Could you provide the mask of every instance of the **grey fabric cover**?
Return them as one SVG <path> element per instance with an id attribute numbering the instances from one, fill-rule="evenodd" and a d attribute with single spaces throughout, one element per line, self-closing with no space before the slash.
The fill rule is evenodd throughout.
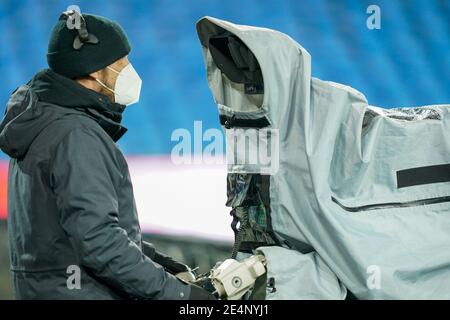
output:
<path id="1" fill-rule="evenodd" d="M 327 265 L 326 276 L 320 273 L 317 280 L 328 278 L 331 272 L 359 299 L 450 299 L 450 202 L 446 201 L 450 195 L 450 182 L 443 182 L 397 188 L 396 171 L 419 167 L 448 164 L 450 160 L 450 105 L 437 105 L 411 109 L 405 108 L 390 110 L 369 106 L 364 95 L 351 87 L 311 77 L 311 56 L 303 47 L 286 35 L 274 30 L 240 25 L 205 16 L 196 25 L 202 47 L 207 71 L 207 80 L 220 114 L 249 118 L 267 117 L 273 129 L 279 129 L 280 162 L 278 171 L 270 177 L 270 205 L 273 228 L 280 239 L 288 242 L 293 249 L 306 254 L 313 252 L 313 257 L 306 262 L 310 266 L 311 274 L 303 274 L 303 281 L 298 278 L 294 268 L 286 267 L 295 279 L 291 292 L 295 292 L 302 282 L 307 284 L 316 276 L 313 271 Z M 250 48 L 261 66 L 264 83 L 264 95 L 260 99 L 244 94 L 242 86 L 231 82 L 216 66 L 208 49 L 208 38 L 226 32 L 236 35 Z M 340 298 L 340 286 L 339 282 L 327 281 L 328 292 L 338 293 L 333 298 Z M 296 263 L 300 260 L 293 256 L 279 263 Z M 273 273 L 281 267 L 269 264 L 269 272 Z M 268 256 L 282 254 L 271 248 Z M 434 203 L 422 203 L 428 199 L 441 199 Z M 353 211 L 358 207 L 370 209 Z M 287 297 L 280 291 L 279 298 Z"/>

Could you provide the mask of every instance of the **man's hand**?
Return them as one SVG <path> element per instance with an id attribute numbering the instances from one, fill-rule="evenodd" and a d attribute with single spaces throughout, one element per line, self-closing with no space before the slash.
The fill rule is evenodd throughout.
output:
<path id="1" fill-rule="evenodd" d="M 217 297 L 208 291 L 204 289 L 203 288 L 193 284 L 190 285 L 191 289 L 191 293 L 189 297 L 189 300 L 217 300 Z"/>
<path id="2" fill-rule="evenodd" d="M 168 272 L 175 275 L 179 273 L 182 273 L 190 271 L 190 268 L 186 265 L 185 264 L 178 261 L 173 258 L 162 253 L 156 250 L 154 257 L 152 260 L 157 263 L 164 267 L 166 270 Z"/>
<path id="3" fill-rule="evenodd" d="M 154 246 L 150 243 L 143 241 L 142 245 L 144 254 L 152 260 L 162 266 L 163 266 L 166 271 L 176 276 L 180 279 L 187 282 L 194 282 L 196 278 L 190 267 L 185 264 L 178 261 L 173 258 L 162 253 L 156 250 Z"/>
<path id="4" fill-rule="evenodd" d="M 191 283 L 195 282 L 196 281 L 196 277 L 192 270 L 190 268 L 188 271 L 182 272 L 175 274 L 176 277 L 186 282 Z"/>

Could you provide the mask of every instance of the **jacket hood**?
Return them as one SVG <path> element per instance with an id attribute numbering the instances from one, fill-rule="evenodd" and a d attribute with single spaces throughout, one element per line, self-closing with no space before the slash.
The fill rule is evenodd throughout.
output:
<path id="1" fill-rule="evenodd" d="M 309 101 L 311 74 L 311 58 L 308 52 L 290 37 L 280 32 L 269 29 L 235 24 L 212 17 L 204 17 L 197 22 L 197 32 L 202 46 L 204 59 L 206 65 L 208 83 L 217 105 L 222 119 L 231 117 L 238 122 L 243 119 L 258 120 L 265 118 L 270 124 L 272 128 L 280 128 L 280 122 L 279 115 L 296 105 Z M 261 71 L 262 79 L 245 76 L 250 71 L 255 70 L 254 62 L 248 59 L 249 55 L 254 57 Z M 257 86 L 262 86 L 256 90 L 249 90 L 249 85 L 256 81 Z M 234 38 L 230 40 L 223 40 L 224 36 Z M 241 45 L 236 47 L 235 40 L 239 41 Z M 243 72 L 244 76 L 239 78 L 239 71 Z M 296 101 L 300 99 L 305 101 Z"/>
<path id="2" fill-rule="evenodd" d="M 0 126 L 0 149 L 11 157 L 19 158 L 25 155 L 30 145 L 43 129 L 56 120 L 70 114 L 78 114 L 83 113 L 95 119 L 115 142 L 127 131 L 120 123 L 125 106 L 112 102 L 105 96 L 88 89 L 74 81 L 47 69 L 39 72 L 26 84 L 21 86 L 14 91 L 7 104 L 5 114 Z"/>

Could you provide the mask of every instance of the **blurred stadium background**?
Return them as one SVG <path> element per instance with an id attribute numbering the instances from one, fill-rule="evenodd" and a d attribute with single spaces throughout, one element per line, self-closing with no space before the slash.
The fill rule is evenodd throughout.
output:
<path id="1" fill-rule="evenodd" d="M 195 30 L 195 23 L 202 16 L 209 15 L 239 23 L 273 28 L 289 34 L 312 54 L 313 76 L 352 86 L 365 94 L 370 104 L 384 107 L 415 106 L 450 102 L 450 1 L 446 0 L 285 0 L 281 1 L 235 0 L 222 1 L 218 0 L 167 1 L 129 0 L 80 1 L 72 0 L 0 0 L 0 104 L 5 105 L 11 92 L 19 85 L 29 80 L 37 70 L 46 67 L 46 50 L 49 32 L 61 13 L 70 5 L 78 5 L 82 11 L 106 16 L 121 23 L 132 42 L 131 61 L 143 79 L 143 85 L 140 103 L 125 111 L 124 123 L 130 130 L 118 143 L 129 160 L 142 226 L 148 240 L 153 241 L 161 250 L 205 271 L 217 261 L 228 257 L 233 236 L 229 227 L 230 219 L 224 205 L 226 195 L 225 166 L 188 165 L 176 166 L 170 162 L 170 153 L 176 142 L 171 141 L 171 133 L 178 128 L 184 128 L 193 133 L 194 120 L 202 121 L 203 132 L 210 128 L 219 128 L 217 112 L 207 85 L 201 52 Z M 0 152 L 0 299 L 11 298 L 6 220 L 7 156 Z M 381 8 L 381 30 L 370 30 L 366 27 L 367 7 L 373 3 Z"/>

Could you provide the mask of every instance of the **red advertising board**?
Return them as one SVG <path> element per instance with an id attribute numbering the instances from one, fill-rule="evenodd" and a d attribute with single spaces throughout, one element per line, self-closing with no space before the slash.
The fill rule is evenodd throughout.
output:
<path id="1" fill-rule="evenodd" d="M 8 162 L 6 161 L 0 161 L 0 219 L 6 219 L 7 215 L 7 180 Z"/>

